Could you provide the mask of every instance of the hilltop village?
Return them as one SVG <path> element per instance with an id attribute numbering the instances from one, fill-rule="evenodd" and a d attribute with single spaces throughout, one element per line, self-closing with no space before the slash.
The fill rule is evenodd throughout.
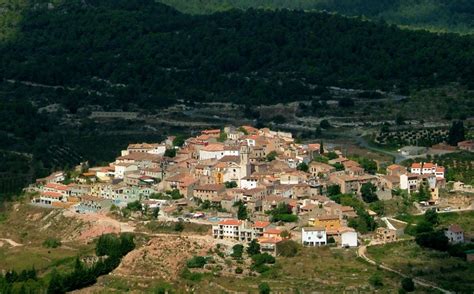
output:
<path id="1" fill-rule="evenodd" d="M 81 214 L 97 214 L 138 206 L 142 210 L 152 211 L 158 219 L 180 222 L 196 222 L 212 226 L 211 235 L 218 240 L 229 240 L 242 243 L 258 240 L 262 250 L 275 255 L 278 242 L 291 238 L 306 246 L 330 245 L 343 247 L 357 247 L 366 237 L 375 242 L 395 241 L 401 232 L 386 218 L 382 218 L 386 225 L 378 228 L 374 220 L 378 213 L 366 204 L 379 200 L 390 199 L 395 191 L 419 195 L 421 205 L 435 205 L 439 197 L 439 189 L 445 186 L 445 168 L 429 162 L 416 162 L 408 169 L 400 165 L 389 165 L 382 174 L 365 158 L 357 161 L 346 158 L 339 150 L 324 146 L 324 142 L 297 143 L 290 133 L 275 131 L 266 128 L 258 129 L 248 126 L 203 130 L 198 136 L 189 138 L 169 137 L 161 143 L 144 143 L 130 144 L 110 165 L 90 167 L 85 163 L 79 166 L 72 173 L 56 172 L 45 178 L 39 179 L 29 189 L 38 193 L 31 201 L 33 205 L 63 209 L 68 209 Z"/>

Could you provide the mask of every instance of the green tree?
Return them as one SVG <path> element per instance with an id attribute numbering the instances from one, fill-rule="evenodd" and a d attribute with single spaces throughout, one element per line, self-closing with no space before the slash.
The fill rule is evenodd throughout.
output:
<path id="1" fill-rule="evenodd" d="M 413 292 L 415 289 L 415 285 L 412 279 L 407 277 L 408 278 L 403 278 L 401 282 L 401 285 L 404 291 L 405 290 L 407 292 Z"/>
<path id="2" fill-rule="evenodd" d="M 331 185 L 327 186 L 327 193 L 329 197 L 341 194 L 341 190 L 339 185 L 335 184 L 333 185 Z"/>
<path id="3" fill-rule="evenodd" d="M 159 215 L 160 209 L 161 208 L 157 207 L 153 209 L 153 218 L 156 219 L 157 219 Z"/>
<path id="4" fill-rule="evenodd" d="M 300 162 L 302 163 L 298 164 L 297 169 L 298 170 L 305 172 L 308 172 L 309 170 L 309 166 L 304 162 Z"/>
<path id="5" fill-rule="evenodd" d="M 428 222 L 435 226 L 436 225 L 440 224 L 439 223 L 438 213 L 437 213 L 436 209 L 432 208 L 427 210 L 426 210 L 424 215 L 424 219 Z"/>
<path id="6" fill-rule="evenodd" d="M 369 282 L 373 287 L 378 288 L 382 287 L 384 285 L 383 282 L 382 276 L 378 273 L 374 273 L 369 279 Z"/>
<path id="7" fill-rule="evenodd" d="M 243 254 L 244 248 L 244 246 L 240 244 L 237 244 L 232 247 L 232 252 L 231 256 L 236 259 L 241 259 Z"/>
<path id="8" fill-rule="evenodd" d="M 260 254 L 260 244 L 256 241 L 258 240 L 254 239 L 248 244 L 247 250 L 247 254 L 250 256 L 251 256 L 255 255 Z"/>
<path id="9" fill-rule="evenodd" d="M 178 232 L 182 232 L 184 230 L 184 226 L 183 222 L 179 221 L 180 222 L 176 222 L 174 227 L 174 231 Z"/>
<path id="10" fill-rule="evenodd" d="M 328 129 L 332 127 L 331 126 L 328 120 L 324 119 L 325 120 L 321 120 L 320 125 L 319 124 L 320 128 L 324 129 Z"/>
<path id="11" fill-rule="evenodd" d="M 242 201 L 238 201 L 236 206 L 238 207 L 237 216 L 239 220 L 246 220 L 248 218 L 248 214 L 247 209 L 245 205 Z"/>
<path id="12" fill-rule="evenodd" d="M 362 184 L 361 189 L 361 195 L 363 200 L 367 203 L 369 203 L 377 201 L 378 199 L 377 195 L 375 194 L 376 188 L 376 186 L 369 182 L 367 183 Z"/>
<path id="13" fill-rule="evenodd" d="M 447 141 L 449 145 L 453 146 L 457 146 L 457 143 L 465 140 L 465 130 L 463 121 L 453 121 L 448 134 L 448 139 Z"/>
<path id="14" fill-rule="evenodd" d="M 268 283 L 264 282 L 262 283 L 260 283 L 258 287 L 259 291 L 260 294 L 269 294 L 271 291 L 271 289 Z"/>
<path id="15" fill-rule="evenodd" d="M 63 279 L 61 275 L 59 274 L 55 268 L 53 268 L 48 286 L 47 293 L 50 294 L 59 294 L 66 293 L 65 287 L 64 287 L 63 283 Z"/>
<path id="16" fill-rule="evenodd" d="M 185 141 L 185 140 L 184 136 L 180 135 L 178 135 L 173 139 L 173 143 L 172 141 L 173 146 L 178 147 L 182 147 L 184 145 Z M 171 155 L 170 157 L 172 157 Z"/>
<path id="17" fill-rule="evenodd" d="M 266 160 L 270 162 L 276 159 L 277 154 L 276 151 L 272 151 L 268 153 L 266 157 Z"/>
<path id="18" fill-rule="evenodd" d="M 172 158 L 176 156 L 176 149 L 172 148 L 173 149 L 166 149 L 164 155 L 164 156 Z"/>
<path id="19" fill-rule="evenodd" d="M 227 181 L 224 183 L 226 188 L 228 189 L 235 188 L 238 186 L 236 182 L 234 181 Z"/>
<path id="20" fill-rule="evenodd" d="M 300 247 L 298 243 L 292 240 L 285 240 L 278 243 L 277 244 L 277 254 L 280 256 L 289 257 L 293 257 L 297 255 L 299 251 Z"/>

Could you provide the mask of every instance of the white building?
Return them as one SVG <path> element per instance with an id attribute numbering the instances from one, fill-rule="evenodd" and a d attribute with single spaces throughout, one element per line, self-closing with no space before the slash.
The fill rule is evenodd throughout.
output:
<path id="1" fill-rule="evenodd" d="M 409 194 L 410 193 L 417 191 L 417 190 L 419 186 L 420 182 L 418 174 L 403 174 L 401 175 L 400 176 L 400 189 L 405 190 L 407 190 Z"/>
<path id="2" fill-rule="evenodd" d="M 326 229 L 322 227 L 321 228 L 315 227 L 304 227 L 306 228 L 302 228 L 302 244 L 305 246 L 318 246 L 325 245 L 327 244 L 327 240 Z"/>
<path id="3" fill-rule="evenodd" d="M 270 225 L 270 222 L 262 221 L 258 221 L 252 224 L 248 222 L 234 219 L 227 219 L 221 221 L 217 224 L 212 226 L 212 233 L 214 238 L 219 239 L 230 239 L 243 242 L 249 242 L 255 239 L 262 237 L 266 228 Z"/>
<path id="4" fill-rule="evenodd" d="M 445 235 L 449 240 L 449 242 L 453 244 L 462 243 L 464 242 L 464 233 L 462 229 L 459 225 L 454 224 L 452 225 L 451 225 L 446 229 L 444 233 Z"/>
<path id="5" fill-rule="evenodd" d="M 118 163 L 120 164 L 115 164 L 115 170 L 114 177 L 118 179 L 123 179 L 126 173 L 133 172 L 138 170 L 138 166 L 136 164 L 128 163 Z"/>
<path id="6" fill-rule="evenodd" d="M 238 156 L 240 155 L 239 150 L 239 148 L 234 148 L 218 143 L 214 143 L 206 146 L 203 149 L 199 150 L 199 160 L 213 159 L 217 159 L 218 160 L 225 156 Z"/>
<path id="7" fill-rule="evenodd" d="M 340 232 L 341 236 L 341 246 L 344 247 L 357 247 L 358 245 L 358 236 L 357 232 L 353 229 L 349 228 L 344 229 L 346 230 Z"/>
<path id="8" fill-rule="evenodd" d="M 240 188 L 245 189 L 252 189 L 257 188 L 258 179 L 250 177 L 245 177 L 240 180 Z"/>

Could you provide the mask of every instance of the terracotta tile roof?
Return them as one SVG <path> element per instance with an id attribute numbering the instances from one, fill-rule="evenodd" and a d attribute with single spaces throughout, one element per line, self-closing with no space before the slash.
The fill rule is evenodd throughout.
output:
<path id="1" fill-rule="evenodd" d="M 427 162 L 429 163 L 424 163 L 423 166 L 423 168 L 429 168 L 430 169 L 435 167 L 436 166 L 432 163 L 431 163 Z"/>
<path id="2" fill-rule="evenodd" d="M 256 221 L 253 225 L 253 227 L 258 228 L 264 228 L 270 225 L 270 222 L 266 221 Z"/>
<path id="3" fill-rule="evenodd" d="M 462 228 L 458 225 L 457 224 L 453 224 L 449 226 L 448 229 L 453 232 L 456 233 L 461 233 L 463 232 Z"/>
<path id="4" fill-rule="evenodd" d="M 242 222 L 240 220 L 232 219 L 225 219 L 227 220 L 223 220 L 218 223 L 220 225 L 226 225 L 239 226 Z"/>
<path id="5" fill-rule="evenodd" d="M 412 163 L 411 168 L 421 168 L 422 166 L 422 164 L 420 163 Z"/>
<path id="6" fill-rule="evenodd" d="M 57 192 L 42 192 L 41 195 L 47 197 L 52 198 L 56 198 L 58 199 L 62 197 L 62 194 Z"/>
<path id="7" fill-rule="evenodd" d="M 61 184 L 53 183 L 49 183 L 45 185 L 45 188 L 48 188 L 62 191 L 66 191 L 68 190 L 68 186 Z"/>
<path id="8" fill-rule="evenodd" d="M 269 228 L 264 230 L 264 234 L 272 234 L 279 235 L 283 232 L 281 230 L 274 228 Z"/>
<path id="9" fill-rule="evenodd" d="M 223 151 L 224 149 L 224 145 L 219 143 L 213 143 L 211 144 L 210 144 L 204 147 L 202 150 L 207 151 Z"/>

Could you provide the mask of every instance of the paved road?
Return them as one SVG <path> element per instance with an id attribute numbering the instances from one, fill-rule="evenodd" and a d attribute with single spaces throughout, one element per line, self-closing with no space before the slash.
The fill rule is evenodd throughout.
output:
<path id="1" fill-rule="evenodd" d="M 367 250 L 367 246 L 365 245 L 359 247 L 357 252 L 358 256 L 362 258 L 371 264 L 376 265 L 385 270 L 389 271 L 398 275 L 405 278 L 406 277 L 411 277 L 401 272 L 386 266 L 382 264 L 379 264 L 375 261 L 366 256 Z M 426 287 L 435 289 L 440 291 L 443 293 L 454 293 L 439 287 L 432 283 L 422 279 L 414 277 L 412 277 L 413 282 L 416 284 Z"/>

